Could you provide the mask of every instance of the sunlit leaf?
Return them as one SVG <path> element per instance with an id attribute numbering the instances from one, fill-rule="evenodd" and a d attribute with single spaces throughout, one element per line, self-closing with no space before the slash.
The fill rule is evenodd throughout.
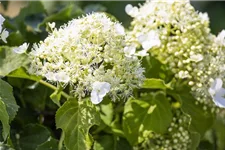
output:
<path id="1" fill-rule="evenodd" d="M 132 145 L 138 144 L 138 140 L 143 138 L 147 132 L 149 132 L 153 131 L 157 133 L 161 133 L 161 134 L 165 133 L 170 124 L 172 120 L 172 114 L 169 102 L 163 92 L 157 92 L 156 94 L 152 93 L 140 98 L 141 99 L 131 99 L 125 104 L 125 108 L 123 118 L 123 126 L 124 132 L 126 137 Z"/>
<path id="2" fill-rule="evenodd" d="M 66 147 L 71 150 L 77 150 L 86 149 L 90 148 L 90 142 L 89 131 L 90 127 L 96 124 L 99 124 L 99 115 L 96 111 L 95 107 L 87 101 L 85 100 L 79 102 L 75 99 L 70 99 L 65 102 L 58 110 L 56 114 L 56 124 L 57 128 L 61 128 L 65 133 L 65 137 L 64 142 Z"/>
<path id="3" fill-rule="evenodd" d="M 0 120 L 2 124 L 3 128 L 3 130 L 2 135 L 5 141 L 8 135 L 10 130 L 9 121 L 9 116 L 7 112 L 6 107 L 3 101 L 2 100 L 1 96 L 0 99 Z"/>

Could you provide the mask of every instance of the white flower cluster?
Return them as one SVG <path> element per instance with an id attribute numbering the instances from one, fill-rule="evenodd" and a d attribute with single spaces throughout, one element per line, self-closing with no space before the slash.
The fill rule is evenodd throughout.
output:
<path id="1" fill-rule="evenodd" d="M 6 38 L 8 37 L 9 33 L 10 32 L 6 31 L 6 29 L 3 29 L 2 26 L 5 20 L 5 19 L 1 14 L 0 17 L 0 38 L 3 42 L 7 43 Z"/>
<path id="2" fill-rule="evenodd" d="M 74 19 L 58 29 L 54 28 L 55 24 L 50 24 L 52 32 L 45 40 L 34 46 L 30 54 L 31 62 L 31 68 L 28 72 L 46 77 L 48 81 L 67 83 L 74 85 L 74 94 L 80 98 L 84 97 L 90 94 L 92 102 L 96 104 L 102 101 L 103 97 L 108 93 L 114 101 L 118 98 L 125 98 L 131 94 L 133 88 L 138 87 L 142 84 L 144 78 L 143 74 L 144 70 L 141 66 L 140 62 L 136 56 L 127 56 L 124 50 L 125 48 L 125 32 L 123 26 L 117 22 L 113 22 L 103 13 L 94 13 L 78 19 Z"/>
<path id="3" fill-rule="evenodd" d="M 211 96 L 215 102 L 216 100 L 220 101 L 220 105 L 216 104 L 221 107 L 225 107 L 225 101 L 221 99 L 222 96 L 225 92 L 220 91 L 216 96 L 212 95 L 208 90 L 213 82 L 218 78 L 224 78 L 225 68 L 225 31 L 222 31 L 217 37 L 210 33 L 209 20 L 207 13 L 197 13 L 188 0 L 174 0 L 170 1 L 158 0 L 153 0 L 151 1 L 147 1 L 144 5 L 139 8 L 128 5 L 126 6 L 125 10 L 127 14 L 134 18 L 131 24 L 132 30 L 128 33 L 129 35 L 127 39 L 128 43 L 135 46 L 134 48 L 145 52 L 145 54 L 148 52 L 162 62 L 168 66 L 168 70 L 170 70 L 174 73 L 176 78 L 181 79 L 185 79 L 191 87 L 193 94 L 198 101 L 197 102 L 203 103 L 210 107 L 212 106 Z M 213 107 L 212 111 L 214 111 Z"/>
<path id="4" fill-rule="evenodd" d="M 186 150 L 190 149 L 191 141 L 190 133 L 188 129 L 189 128 L 189 124 L 190 118 L 183 113 L 180 109 L 176 109 L 175 111 L 174 109 L 174 114 L 173 119 L 167 133 L 163 135 L 164 134 L 154 134 L 149 138 L 142 144 L 141 148 L 135 148 L 138 150 L 142 148 L 142 149 L 155 150 Z"/>

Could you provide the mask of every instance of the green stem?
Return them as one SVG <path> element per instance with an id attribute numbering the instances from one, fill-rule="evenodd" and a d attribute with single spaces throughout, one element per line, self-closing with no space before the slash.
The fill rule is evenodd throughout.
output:
<path id="1" fill-rule="evenodd" d="M 53 85 L 43 80 L 41 80 L 38 82 L 54 90 L 58 90 L 56 89 L 58 88 Z M 66 99 L 70 98 L 70 95 L 69 95 L 63 91 L 61 91 L 62 96 L 66 98 Z"/>
<path id="2" fill-rule="evenodd" d="M 63 131 L 62 131 L 61 135 L 58 146 L 58 150 L 62 150 L 63 148 L 63 143 L 65 135 Z"/>

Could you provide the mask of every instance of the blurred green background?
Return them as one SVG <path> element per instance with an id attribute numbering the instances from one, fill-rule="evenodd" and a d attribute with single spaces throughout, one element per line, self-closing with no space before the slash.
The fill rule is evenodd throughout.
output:
<path id="1" fill-rule="evenodd" d="M 49 15 L 57 12 L 64 7 L 72 4 L 77 6 L 77 8 L 81 8 L 85 13 L 89 13 L 95 11 L 106 11 L 106 12 L 111 14 L 114 16 L 127 27 L 129 24 L 131 20 L 131 18 L 125 13 L 124 9 L 127 4 L 138 5 L 143 3 L 145 1 L 42 1 L 46 10 Z M 201 12 L 207 12 L 210 18 L 211 23 L 210 25 L 213 33 L 216 34 L 222 30 L 223 29 L 225 29 L 225 1 L 191 1 L 192 5 L 198 10 Z M 12 17 L 16 16 L 19 12 L 21 8 L 25 7 L 28 3 L 32 3 L 32 0 L 31 2 L 27 1 L 3 1 L 2 3 L 3 7 L 0 7 L 0 13 L 2 13 L 10 17 Z"/>

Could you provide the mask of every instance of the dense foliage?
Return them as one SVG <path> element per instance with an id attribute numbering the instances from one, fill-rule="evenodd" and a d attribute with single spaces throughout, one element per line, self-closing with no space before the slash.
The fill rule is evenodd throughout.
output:
<path id="1" fill-rule="evenodd" d="M 216 35 L 212 33 L 209 20 L 207 14 L 198 12 L 187 0 L 166 3 L 161 0 L 147 2 L 139 7 L 134 1 L 133 6 L 123 2 L 62 2 L 52 3 L 53 7 L 49 7 L 49 2 L 29 2 L 15 18 L 0 17 L 1 30 L 0 63 L 0 149 L 7 150 L 89 150 L 197 150 L 225 150 L 225 144 L 225 90 L 222 85 L 225 80 L 225 30 Z M 118 10 L 126 11 L 127 15 L 118 15 Z M 7 8 L 7 1 L 1 4 Z M 115 14 L 113 6 L 118 7 Z M 118 20 L 123 20 L 122 25 Z M 99 13 L 90 13 L 94 11 Z"/>

